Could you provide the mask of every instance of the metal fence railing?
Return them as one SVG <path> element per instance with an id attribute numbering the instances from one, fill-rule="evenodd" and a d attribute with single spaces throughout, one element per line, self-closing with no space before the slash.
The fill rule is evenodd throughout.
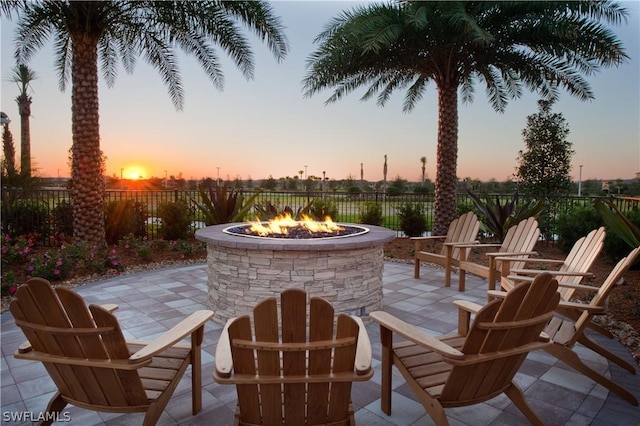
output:
<path id="1" fill-rule="evenodd" d="M 281 209 L 289 205 L 295 212 L 299 207 L 304 207 L 315 200 L 322 200 L 337 208 L 338 214 L 333 220 L 337 222 L 359 223 L 360 215 L 367 203 L 379 203 L 384 219 L 383 226 L 397 231 L 401 236 L 398 210 L 404 203 L 420 203 L 425 213 L 428 229 L 432 229 L 434 199 L 432 194 L 403 193 L 391 195 L 378 192 L 349 193 L 341 192 L 263 191 L 248 190 L 242 192 L 247 197 L 257 193 L 254 204 L 263 204 L 267 201 Z M 66 219 L 60 217 L 61 211 L 70 214 L 70 209 L 60 208 L 71 204 L 71 197 L 68 190 L 58 189 L 20 190 L 2 188 L 2 232 L 14 236 L 30 232 L 40 234 L 45 244 L 57 232 L 61 222 Z M 201 200 L 200 193 L 195 190 L 158 190 L 150 191 L 106 190 L 105 195 L 105 203 L 122 200 L 132 200 L 144 205 L 147 216 L 147 239 L 159 239 L 158 226 L 152 226 L 158 223 L 158 207 L 161 203 L 182 200 L 190 206 L 189 213 L 193 229 L 204 226 L 202 214 L 196 206 Z M 562 196 L 553 198 L 545 214 L 547 231 L 552 234 L 560 214 L 579 207 L 591 206 L 599 197 Z M 621 210 L 640 209 L 640 198 L 627 198 L 613 198 Z M 462 209 L 469 209 L 474 205 L 467 194 L 458 194 L 458 206 Z M 504 202 L 512 199 L 512 195 L 493 195 Z"/>

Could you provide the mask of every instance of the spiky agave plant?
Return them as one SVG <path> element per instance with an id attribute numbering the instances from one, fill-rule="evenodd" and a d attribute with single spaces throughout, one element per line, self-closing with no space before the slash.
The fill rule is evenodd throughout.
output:
<path id="1" fill-rule="evenodd" d="M 467 192 L 474 204 L 484 218 L 483 222 L 488 231 L 494 234 L 499 241 L 503 241 L 508 229 L 529 217 L 538 215 L 544 209 L 545 203 L 544 199 L 537 200 L 532 199 L 522 203 L 517 192 L 502 205 L 499 196 L 495 196 L 495 201 L 486 193 L 482 198 L 468 191 Z"/>
<path id="2" fill-rule="evenodd" d="M 237 191 L 233 188 L 229 188 L 226 182 L 223 186 L 201 185 L 199 191 L 202 202 L 192 199 L 194 203 L 203 215 L 203 221 L 207 226 L 219 224 L 243 221 L 251 208 L 255 199 L 260 193 L 255 193 L 246 200 L 241 191 Z"/>
<path id="3" fill-rule="evenodd" d="M 617 206 L 612 199 L 607 200 L 597 200 L 594 204 L 595 209 L 596 209 L 605 223 L 608 229 L 616 234 L 626 243 L 633 248 L 640 246 L 640 228 L 633 223 L 629 219 Z"/>

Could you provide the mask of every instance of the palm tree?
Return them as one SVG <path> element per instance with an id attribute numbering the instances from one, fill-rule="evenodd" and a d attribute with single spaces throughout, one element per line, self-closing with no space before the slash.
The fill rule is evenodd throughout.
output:
<path id="1" fill-rule="evenodd" d="M 52 37 L 57 58 L 56 65 L 60 75 L 60 85 L 63 90 L 70 78 L 72 89 L 72 186 L 74 234 L 75 241 L 104 246 L 103 192 L 104 182 L 100 166 L 101 157 L 99 123 L 98 66 L 100 61 L 107 84 L 113 86 L 120 60 L 126 72 L 132 72 L 138 56 L 142 56 L 159 72 L 177 109 L 181 109 L 183 102 L 183 86 L 176 60 L 176 47 L 195 56 L 214 85 L 221 89 L 224 83 L 220 60 L 214 46 L 218 46 L 231 57 L 245 77 L 252 78 L 254 69 L 252 51 L 240 26 L 245 26 L 257 34 L 267 45 L 279 61 L 286 55 L 288 47 L 279 18 L 273 15 L 270 4 L 260 1 L 236 1 L 230 2 L 208 1 L 189 2 L 103 1 L 37 1 L 10 3 L 19 9 L 15 56 L 19 63 L 26 63 L 48 38 Z M 12 10 L 2 6 L 1 11 L 10 17 Z"/>
<path id="2" fill-rule="evenodd" d="M 422 165 L 421 167 L 422 177 L 422 185 L 424 185 L 425 181 L 426 168 L 427 158 L 424 156 L 420 158 L 420 161 Z"/>
<path id="3" fill-rule="evenodd" d="M 29 92 L 31 82 L 37 78 L 37 74 L 26 65 L 22 64 L 18 64 L 12 71 L 11 80 L 17 84 L 19 89 L 19 94 L 15 99 L 18 105 L 18 109 L 21 120 L 21 130 L 20 137 L 21 155 L 20 170 L 23 177 L 31 178 L 30 120 L 32 99 Z"/>
<path id="4" fill-rule="evenodd" d="M 401 1 L 391 4 L 361 5 L 334 18 L 317 37 L 319 47 L 308 59 L 308 72 L 303 82 L 305 96 L 311 96 L 327 88 L 335 89 L 325 103 L 333 103 L 362 86 L 368 87 L 361 99 L 366 100 L 377 96 L 378 105 L 384 106 L 394 91 L 406 89 L 403 111 L 410 112 L 421 98 L 431 81 L 437 88 L 439 121 L 438 126 L 435 192 L 435 236 L 444 234 L 456 213 L 456 197 L 458 138 L 458 89 L 464 101 L 471 101 L 476 81 L 484 82 L 490 103 L 496 111 L 503 111 L 509 99 L 519 97 L 525 87 L 547 98 L 557 97 L 560 87 L 582 100 L 593 99 L 593 94 L 584 76 L 594 73 L 602 67 L 620 64 L 628 58 L 619 40 L 601 21 L 617 24 L 626 19 L 628 11 L 613 1 L 584 0 L 557 2 L 499 2 L 451 1 L 439 2 Z"/>

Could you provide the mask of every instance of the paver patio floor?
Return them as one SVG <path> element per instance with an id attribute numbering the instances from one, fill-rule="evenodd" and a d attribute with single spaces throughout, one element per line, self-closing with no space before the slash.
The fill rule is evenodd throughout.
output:
<path id="1" fill-rule="evenodd" d="M 78 287 L 77 291 L 90 303 L 115 303 L 120 306 L 116 313 L 127 338 L 151 339 L 161 334 L 193 311 L 207 308 L 207 274 L 205 265 L 191 265 L 127 275 Z M 544 352 L 534 352 L 529 355 L 515 379 L 535 411 L 550 425 L 640 425 L 640 410 Z M 471 276 L 467 281 L 467 292 L 460 293 L 454 288 L 443 288 L 443 270 L 424 268 L 421 279 L 413 279 L 413 264 L 385 262 L 383 284 L 385 310 L 434 335 L 445 334 L 454 331 L 457 323 L 457 312 L 451 302 L 456 299 L 465 299 L 481 303 L 486 302 L 486 282 Z M 1 314 L 1 388 L 2 424 L 32 424 L 28 421 L 12 421 L 19 413 L 30 412 L 33 417 L 44 410 L 55 388 L 41 364 L 14 359 L 12 354 L 24 338 L 9 312 Z M 206 325 L 203 349 L 203 409 L 196 417 L 190 414 L 190 379 L 183 379 L 159 421 L 158 425 L 232 425 L 236 397 L 235 387 L 215 384 L 212 377 L 215 346 L 223 326 L 212 321 Z M 372 344 L 376 371 L 372 380 L 354 384 L 352 394 L 358 424 L 372 426 L 433 424 L 422 406 L 418 403 L 399 373 L 394 369 L 393 415 L 387 417 L 380 409 L 380 351 L 378 324 L 370 323 L 367 327 Z M 469 407 L 446 409 L 451 425 L 503 425 L 526 424 L 526 420 L 503 394 L 485 403 Z M 577 345 L 576 350 L 589 365 L 621 384 L 640 399 L 640 374 L 632 375 L 587 349 Z M 74 425 L 137 425 L 142 423 L 142 414 L 124 414 L 97 413 L 67 405 L 66 410 Z M 591 335 L 598 342 L 633 363 L 631 355 L 619 342 L 597 335 Z"/>

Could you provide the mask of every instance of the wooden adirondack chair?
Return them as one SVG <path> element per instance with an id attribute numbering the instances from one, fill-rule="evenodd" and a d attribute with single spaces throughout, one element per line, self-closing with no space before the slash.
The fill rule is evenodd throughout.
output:
<path id="1" fill-rule="evenodd" d="M 471 405 L 488 400 L 503 393 L 509 397 L 531 423 L 538 424 L 542 422 L 527 403 L 521 390 L 512 380 L 530 351 L 548 347 L 552 343 L 540 338 L 541 331 L 550 319 L 559 300 L 556 281 L 548 274 L 538 275 L 533 282 L 521 282 L 504 299 L 491 301 L 483 307 L 464 301 L 455 302 L 460 309 L 459 333 L 436 338 L 421 332 L 410 325 L 385 312 L 379 311 L 371 313 L 371 317 L 380 324 L 382 351 L 382 411 L 391 415 L 391 390 L 392 364 L 396 366 L 436 424 L 441 425 L 449 424 L 443 408 Z M 470 328 L 468 328 L 469 308 L 473 310 L 479 309 Z M 393 343 L 394 332 L 409 341 Z"/>
<path id="2" fill-rule="evenodd" d="M 414 243 L 414 277 L 419 279 L 420 273 L 420 262 L 423 261 L 437 264 L 445 268 L 445 286 L 449 288 L 451 281 L 451 270 L 458 265 L 460 249 L 455 246 L 455 244 L 469 244 L 475 242 L 479 231 L 480 223 L 476 215 L 472 212 L 467 212 L 451 222 L 446 236 L 438 236 L 416 237 L 411 238 Z M 440 252 L 424 251 L 423 242 L 429 242 L 443 240 L 443 243 Z"/>
<path id="3" fill-rule="evenodd" d="M 594 276 L 589 271 L 591 267 L 602 250 L 606 234 L 604 226 L 592 231 L 586 236 L 575 242 L 570 252 L 564 260 L 537 258 L 527 258 L 524 265 L 550 265 L 558 270 L 543 270 L 555 276 L 560 286 L 559 290 L 562 300 L 570 301 L 576 290 L 562 284 L 580 284 L 583 278 Z M 508 291 L 514 283 L 523 280 L 532 280 L 534 276 L 543 271 L 539 269 L 516 269 L 512 267 L 512 257 L 496 258 L 501 261 L 501 276 L 509 278 L 501 281 L 502 289 Z"/>
<path id="4" fill-rule="evenodd" d="M 511 266 L 516 269 L 522 268 L 524 264 L 524 259 L 536 254 L 533 250 L 540 234 L 537 220 L 533 216 L 513 226 L 508 230 L 504 240 L 501 244 L 478 244 L 456 245 L 460 250 L 459 271 L 459 291 L 465 291 L 465 277 L 466 273 L 470 273 L 488 280 L 488 290 L 495 290 L 495 285 L 501 275 L 501 260 L 497 259 L 508 256 L 512 258 Z M 486 248 L 497 248 L 497 251 L 493 252 L 485 253 L 489 260 L 489 265 L 487 266 L 467 260 L 470 249 L 484 249 Z"/>
<path id="5" fill-rule="evenodd" d="M 564 284 L 578 291 L 596 292 L 589 304 L 562 301 L 556 310 L 562 316 L 556 316 L 550 321 L 545 330 L 555 344 L 544 349 L 578 371 L 617 394 L 632 404 L 638 406 L 638 401 L 635 396 L 619 385 L 587 366 L 572 349 L 578 342 L 632 373 L 636 374 L 636 368 L 631 364 L 597 344 L 585 334 L 585 329 L 590 326 L 593 316 L 604 313 L 606 309 L 606 302 L 612 290 L 635 261 L 640 254 L 640 246 L 630 252 L 628 256 L 619 261 L 599 288 L 591 286 Z"/>
<path id="6" fill-rule="evenodd" d="M 50 424 L 68 403 L 89 410 L 108 412 L 146 412 L 143 425 L 155 425 L 188 366 L 192 365 L 192 411 L 194 415 L 201 410 L 201 347 L 205 324 L 214 314 L 210 311 L 197 311 L 152 342 L 126 342 L 116 318 L 110 311 L 117 309 L 116 305 L 87 305 L 78 293 L 66 288 L 54 288 L 45 279 L 33 278 L 19 288 L 10 306 L 17 325 L 22 329 L 28 340 L 13 354 L 16 358 L 42 362 L 58 389 L 49 403 L 43 424 Z M 191 335 L 191 344 L 178 344 L 179 341 Z"/>
<path id="7" fill-rule="evenodd" d="M 216 348 L 214 378 L 216 382 L 224 384 L 236 384 L 238 399 L 235 421 L 236 425 L 317 425 L 324 424 L 339 425 L 356 424 L 350 399 L 352 382 L 369 380 L 373 374 L 370 342 L 365 328 L 360 318 L 339 313 L 334 335 L 334 310 L 330 303 L 319 297 L 312 297 L 310 301 L 309 318 L 307 318 L 307 296 L 303 290 L 289 289 L 281 293 L 280 321 L 276 298 L 268 298 L 256 305 L 253 311 L 254 330 L 252 335 L 251 320 L 247 315 L 231 319 L 226 324 Z"/>

